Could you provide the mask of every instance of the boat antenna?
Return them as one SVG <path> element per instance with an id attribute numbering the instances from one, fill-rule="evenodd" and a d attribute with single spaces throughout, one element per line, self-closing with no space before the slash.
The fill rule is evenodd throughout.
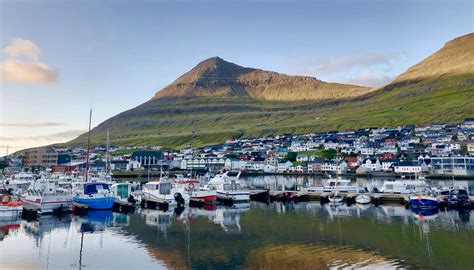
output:
<path id="1" fill-rule="evenodd" d="M 89 164 L 90 151 L 91 135 L 91 126 L 92 110 L 92 106 L 90 107 L 89 120 L 88 137 L 87 147 L 86 158 L 86 175 L 85 179 L 87 183 L 88 182 Z"/>

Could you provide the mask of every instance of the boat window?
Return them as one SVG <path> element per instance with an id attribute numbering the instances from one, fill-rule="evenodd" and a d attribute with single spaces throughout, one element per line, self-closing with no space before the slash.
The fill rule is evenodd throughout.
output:
<path id="1" fill-rule="evenodd" d="M 393 185 L 389 184 L 387 186 L 386 184 L 386 189 L 393 189 Z"/>
<path id="2" fill-rule="evenodd" d="M 159 189 L 159 193 L 163 195 L 167 195 L 171 194 L 171 183 L 162 183 L 161 185 L 160 183 Z"/>
<path id="3" fill-rule="evenodd" d="M 230 184 L 224 184 L 224 190 L 232 190 L 232 185 Z"/>

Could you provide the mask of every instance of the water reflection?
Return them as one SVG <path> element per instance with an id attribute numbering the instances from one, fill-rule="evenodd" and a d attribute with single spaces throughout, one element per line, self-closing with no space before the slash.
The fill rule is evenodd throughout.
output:
<path id="1" fill-rule="evenodd" d="M 470 249 L 474 235 L 474 220 L 469 212 L 412 210 L 398 205 L 382 205 L 377 207 L 372 205 L 322 205 L 318 202 L 300 203 L 276 203 L 266 204 L 253 202 L 227 207 L 214 205 L 203 208 L 180 208 L 167 211 L 142 209 L 137 213 L 129 215 L 102 211 L 92 211 L 86 216 L 43 216 L 35 220 L 14 221 L 8 224 L 0 222 L 0 227 L 10 226 L 0 243 L 0 268 L 9 269 L 15 267 L 51 269 L 127 269 L 164 267 L 185 269 L 192 268 L 246 268 L 250 269 L 271 268 L 358 268 L 420 268 L 473 269 L 474 259 Z"/>

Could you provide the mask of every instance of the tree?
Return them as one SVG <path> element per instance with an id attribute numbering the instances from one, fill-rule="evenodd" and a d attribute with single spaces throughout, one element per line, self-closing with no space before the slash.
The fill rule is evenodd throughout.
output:
<path id="1" fill-rule="evenodd" d="M 291 162 L 295 162 L 296 161 L 297 153 L 295 152 L 288 152 L 286 158 L 284 159 Z"/>

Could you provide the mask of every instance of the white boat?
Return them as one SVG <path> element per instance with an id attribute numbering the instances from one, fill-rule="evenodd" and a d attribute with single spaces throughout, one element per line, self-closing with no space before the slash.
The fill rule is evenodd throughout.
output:
<path id="1" fill-rule="evenodd" d="M 352 192 L 357 193 L 361 193 L 365 192 L 365 188 L 363 186 L 355 185 L 351 184 L 351 181 L 346 179 L 328 179 L 325 185 L 323 186 L 313 186 L 308 188 L 307 191 L 312 192 L 333 192 L 337 189 L 340 192 L 347 193 Z"/>
<path id="2" fill-rule="evenodd" d="M 59 187 L 54 181 L 50 181 L 47 179 L 43 178 L 32 182 L 29 189 L 22 195 L 21 200 L 23 201 L 23 205 L 24 209 L 36 211 L 41 214 L 45 214 L 52 213 L 56 211 L 63 211 L 68 212 L 72 210 L 72 191 Z"/>
<path id="3" fill-rule="evenodd" d="M 185 193 L 181 189 L 177 189 L 172 180 L 168 179 L 162 179 L 159 181 L 154 181 L 146 183 L 142 193 L 142 201 L 147 201 L 152 202 L 163 205 L 174 206 L 178 204 L 178 201 L 183 204 L 189 204 L 189 194 Z"/>
<path id="4" fill-rule="evenodd" d="M 335 194 L 332 194 L 328 196 L 328 200 L 333 203 L 341 203 L 343 200 L 343 196 L 342 196 L 337 193 L 333 193 Z"/>
<path id="5" fill-rule="evenodd" d="M 218 198 L 222 199 L 231 199 L 234 203 L 239 202 L 246 202 L 250 201 L 250 192 L 242 189 L 242 187 L 239 179 L 241 172 L 240 172 L 235 175 L 229 172 L 224 172 L 226 173 L 218 174 L 209 181 L 205 188 L 208 190 L 212 190 L 216 191 Z"/>
<path id="6" fill-rule="evenodd" d="M 358 205 L 359 204 L 369 204 L 371 202 L 371 198 L 368 196 L 364 194 L 360 194 L 355 197 L 355 200 Z"/>
<path id="7" fill-rule="evenodd" d="M 381 188 L 380 187 L 380 192 L 385 193 L 402 194 L 406 194 L 417 193 L 423 191 L 423 190 L 428 188 L 429 190 L 429 186 L 423 181 L 417 180 L 412 181 L 408 180 L 403 180 L 401 181 L 391 181 L 385 182 Z"/>
<path id="8" fill-rule="evenodd" d="M 31 182 L 37 179 L 38 177 L 37 175 L 28 173 L 21 172 L 21 173 L 16 174 L 7 179 L 3 180 L 0 181 L 0 187 L 2 187 L 8 190 L 13 194 L 15 195 L 19 195 L 21 194 L 29 188 Z"/>
<path id="9" fill-rule="evenodd" d="M 19 218 L 21 218 L 22 214 L 23 207 L 21 201 L 14 201 L 12 197 L 8 192 L 7 190 L 3 189 L 4 190 L 0 190 L 0 218 L 13 220 Z"/>

